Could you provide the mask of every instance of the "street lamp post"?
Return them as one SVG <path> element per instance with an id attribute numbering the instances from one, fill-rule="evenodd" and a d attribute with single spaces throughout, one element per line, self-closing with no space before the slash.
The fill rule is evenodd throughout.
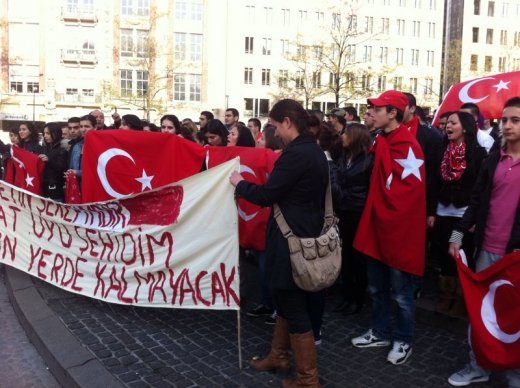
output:
<path id="1" fill-rule="evenodd" d="M 33 108 L 33 113 L 32 117 L 33 125 L 35 122 L 35 96 L 37 92 L 38 94 L 38 88 L 37 86 L 33 86 L 33 104 L 32 102 Z"/>

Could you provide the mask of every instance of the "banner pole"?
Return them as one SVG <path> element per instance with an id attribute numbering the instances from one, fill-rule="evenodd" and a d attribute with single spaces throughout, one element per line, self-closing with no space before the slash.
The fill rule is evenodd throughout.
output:
<path id="1" fill-rule="evenodd" d="M 242 356 L 241 337 L 241 321 L 240 310 L 237 310 L 237 325 L 238 345 L 238 355 L 239 369 L 242 370 Z"/>

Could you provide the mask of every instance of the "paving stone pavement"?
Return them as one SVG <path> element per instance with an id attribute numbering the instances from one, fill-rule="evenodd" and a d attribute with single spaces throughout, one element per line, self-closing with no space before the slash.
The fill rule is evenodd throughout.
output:
<path id="1" fill-rule="evenodd" d="M 103 364 L 109 371 L 128 387 L 259 387 L 280 386 L 283 375 L 266 372 L 256 372 L 247 366 L 247 360 L 255 355 L 264 354 L 269 349 L 272 327 L 265 325 L 262 319 L 251 319 L 242 314 L 242 344 L 244 364 L 242 371 L 238 366 L 237 333 L 236 312 L 165 309 L 150 309 L 110 304 L 68 293 L 36 280 L 38 291 L 69 329 Z M 350 345 L 349 339 L 365 331 L 369 323 L 370 313 L 368 308 L 360 315 L 348 317 L 329 312 L 338 299 L 333 294 L 328 297 L 323 329 L 323 343 L 318 349 L 318 366 L 322 385 L 328 387 L 450 387 L 446 381 L 449 374 L 464 364 L 468 351 L 465 333 L 466 322 L 453 321 L 422 312 L 418 314 L 417 333 L 413 354 L 407 364 L 395 367 L 386 362 L 387 349 L 356 349 Z M 492 387 L 505 387 L 505 378 L 498 373 L 486 384 L 479 386 Z M 253 274 L 254 268 L 247 262 L 242 264 L 242 273 Z M 242 303 L 249 308 L 253 303 L 255 298 L 243 298 Z M 250 277 L 242 275 L 243 282 L 255 282 Z M 427 286 L 424 291 L 431 292 Z"/>
<path id="2" fill-rule="evenodd" d="M 59 385 L 47 368 L 44 362 L 28 339 L 14 312 L 8 296 L 4 279 L 5 276 L 3 267 L 0 263 L 0 388 L 25 388 L 29 387 L 50 388 L 60 387 Z"/>

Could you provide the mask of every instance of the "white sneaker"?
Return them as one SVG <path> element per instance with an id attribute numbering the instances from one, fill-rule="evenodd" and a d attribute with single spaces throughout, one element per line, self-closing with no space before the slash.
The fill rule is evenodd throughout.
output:
<path id="1" fill-rule="evenodd" d="M 474 368 L 472 364 L 467 364 L 464 368 L 453 374 L 448 378 L 448 382 L 453 386 L 466 386 L 478 382 L 487 382 L 489 379 L 490 373 L 482 368 Z"/>
<path id="2" fill-rule="evenodd" d="M 376 337 L 373 333 L 372 329 L 369 329 L 366 333 L 360 336 L 352 338 L 351 341 L 352 345 L 359 348 L 374 347 L 381 347 L 388 346 L 391 344 L 389 340 L 386 340 Z"/>
<path id="3" fill-rule="evenodd" d="M 398 341 L 394 341 L 393 346 L 389 353 L 386 360 L 395 365 L 399 365 L 405 363 L 412 354 L 412 349 L 411 345 L 404 342 Z"/>

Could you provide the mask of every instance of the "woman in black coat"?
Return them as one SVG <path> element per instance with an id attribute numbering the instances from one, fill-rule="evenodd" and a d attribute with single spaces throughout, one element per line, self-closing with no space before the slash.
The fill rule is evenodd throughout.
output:
<path id="1" fill-rule="evenodd" d="M 448 117 L 445 140 L 444 153 L 439 172 L 440 178 L 439 202 L 438 203 L 431 247 L 433 256 L 438 260 L 441 268 L 439 283 L 440 291 L 436 311 L 454 316 L 464 315 L 464 302 L 458 282 L 455 262 L 448 253 L 449 240 L 452 230 L 461 219 L 470 202 L 471 194 L 483 161 L 487 155 L 486 151 L 477 143 L 474 118 L 467 112 L 454 112 Z M 466 234 L 463 247 L 469 258 L 473 256 L 474 243 L 472 234 Z"/>
<path id="2" fill-rule="evenodd" d="M 32 153 L 39 155 L 43 153 L 43 148 L 40 144 L 39 133 L 35 126 L 29 122 L 22 122 L 19 127 L 19 136 L 21 140 L 20 147 Z"/>
<path id="3" fill-rule="evenodd" d="M 287 99 L 277 102 L 269 113 L 270 121 L 276 128 L 276 134 L 286 146 L 276 162 L 267 182 L 261 186 L 245 181 L 237 171 L 231 175 L 230 182 L 236 186 L 236 194 L 253 203 L 263 206 L 271 206 L 277 202 L 292 232 L 299 237 L 319 237 L 324 224 L 324 203 L 329 171 L 326 157 L 312 136 L 307 133 L 308 114 L 298 102 Z M 274 303 L 278 314 L 273 335 L 271 350 L 267 357 L 251 360 L 251 366 L 258 370 L 289 369 L 288 351 L 291 346 L 296 362 L 297 380 L 284 381 L 284 385 L 318 387 L 319 383 L 316 361 L 316 351 L 308 304 L 310 293 L 298 288 L 293 279 L 288 244 L 271 213 L 267 228 L 266 245 L 267 263 Z"/>
<path id="4" fill-rule="evenodd" d="M 371 173 L 373 165 L 373 156 L 369 152 L 371 142 L 370 133 L 364 125 L 357 123 L 350 123 L 342 134 L 343 153 L 336 161 L 336 180 L 337 186 L 333 187 L 334 191 L 340 194 L 335 209 L 340 220 L 339 229 L 342 242 L 342 267 L 341 271 L 342 283 L 342 295 L 343 299 L 334 311 L 343 313 L 347 315 L 359 313 L 364 305 L 366 290 L 368 283 L 366 265 L 366 256 L 353 248 L 353 243 L 361 216 L 367 198 Z"/>
<path id="5" fill-rule="evenodd" d="M 61 147 L 62 131 L 59 123 L 49 123 L 45 126 L 43 135 L 45 144 L 44 152 L 38 156 L 45 162 L 45 168 L 43 173 L 42 186 L 43 197 L 47 197 L 59 202 L 63 202 L 65 197 L 64 190 L 65 181 L 64 180 L 64 174 L 68 167 L 68 155 L 66 150 Z"/>

